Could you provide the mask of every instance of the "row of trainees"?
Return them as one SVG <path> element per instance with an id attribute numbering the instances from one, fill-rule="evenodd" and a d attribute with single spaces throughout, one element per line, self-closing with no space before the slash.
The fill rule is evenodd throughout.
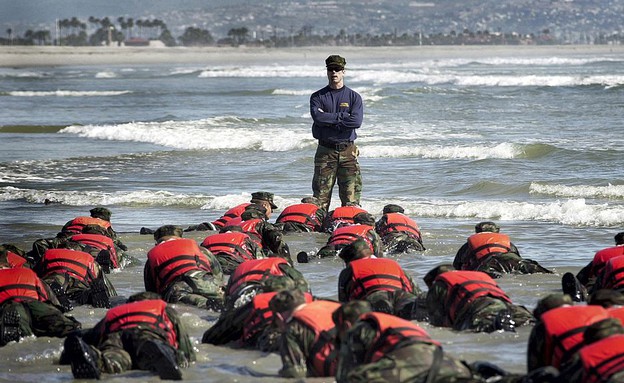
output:
<path id="1" fill-rule="evenodd" d="M 232 234 L 231 231 L 241 231 L 248 235 L 262 250 L 290 258 L 289 248 L 283 239 L 283 233 L 292 232 L 326 232 L 330 234 L 327 243 L 315 254 L 299 253 L 296 260 L 300 263 L 306 263 L 312 257 L 320 258 L 334 257 L 341 248 L 359 238 L 366 240 L 376 256 L 381 257 L 386 254 L 425 250 L 420 229 L 415 221 L 404 214 L 404 210 L 400 205 L 390 204 L 384 206 L 380 219 L 376 221 L 373 216 L 359 206 L 351 205 L 338 207 L 327 214 L 318 207 L 315 197 L 305 197 L 301 203 L 286 207 L 273 224 L 268 221 L 273 210 L 277 208 L 273 200 L 273 194 L 268 192 L 256 192 L 249 203 L 240 204 L 229 210 L 217 220 L 189 227 L 184 231 L 205 230 L 218 230 L 223 236 L 216 236 L 207 241 L 215 242 L 208 248 L 216 254 L 220 252 L 229 252 L 231 256 L 223 260 L 224 273 L 229 273 L 236 264 L 231 264 L 230 259 L 233 254 L 240 260 L 251 257 L 258 253 L 241 234 Z M 507 273 L 550 273 L 550 271 L 531 259 L 522 258 L 519 251 L 506 234 L 500 232 L 500 228 L 494 222 L 482 222 L 475 226 L 475 232 L 458 251 L 453 262 L 455 268 L 459 269 L 484 271 L 494 277 Z M 141 234 L 152 234 L 154 230 L 142 227 Z"/>
<path id="2" fill-rule="evenodd" d="M 441 282 L 442 286 L 447 286 L 447 290 L 446 294 L 441 294 L 442 297 L 453 298 L 449 305 L 447 303 L 448 311 L 445 315 L 449 316 L 451 322 L 447 323 L 452 323 L 453 318 L 467 318 L 466 313 L 481 313 L 474 317 L 482 316 L 485 320 L 481 319 L 472 322 L 478 324 L 477 326 L 465 325 L 451 325 L 457 329 L 470 328 L 479 331 L 488 331 L 488 329 L 504 328 L 505 323 L 514 325 L 510 319 L 513 306 L 505 305 L 511 301 L 502 297 L 506 295 L 499 290 L 501 289 L 493 288 L 491 293 L 483 294 L 483 287 L 489 287 L 496 286 L 495 282 L 488 277 L 485 273 L 459 271 L 452 273 L 458 275 L 464 273 L 463 280 L 454 275 L 452 278 L 447 274 L 448 266 L 446 271 L 440 267 L 434 274 L 430 273 L 426 279 L 434 279 L 434 286 L 430 286 L 430 291 L 433 297 L 435 290 L 435 283 Z M 371 270 L 378 270 L 382 263 L 387 264 L 388 261 L 395 262 L 388 259 L 379 259 L 370 257 L 371 253 L 367 244 L 363 241 L 358 241 L 347 247 L 340 253 L 347 262 L 350 258 L 349 254 L 353 254 L 355 258 L 361 258 L 365 259 L 369 258 L 374 262 L 379 262 Z M 267 270 L 277 269 L 272 266 L 268 269 L 264 269 L 260 274 L 257 267 L 260 263 L 271 264 L 279 263 L 279 270 L 288 269 L 289 264 L 286 260 L 279 258 L 274 258 L 270 259 L 260 260 L 249 262 L 245 262 L 241 275 L 267 275 Z M 155 238 L 160 243 L 170 243 L 177 244 L 171 248 L 177 248 L 181 241 L 182 230 L 179 228 L 168 226 L 158 229 Z M 378 307 L 383 308 L 378 311 L 384 311 L 383 307 L 387 307 L 395 301 L 401 301 L 392 299 L 392 294 L 382 294 L 380 295 L 388 297 L 386 303 L 379 306 L 378 303 L 384 299 L 378 300 L 374 299 L 375 293 L 379 288 L 373 284 L 368 285 L 370 291 L 364 291 L 364 297 L 369 299 Z M 479 305 L 478 302 L 480 298 L 487 298 L 497 300 L 502 303 L 504 308 L 502 312 L 507 312 L 501 316 L 501 310 L 492 315 L 494 304 L 490 303 Z M 234 273 L 231 277 L 227 291 L 236 296 L 237 287 L 245 280 L 238 276 Z M 20 317 L 19 315 L 15 315 L 15 310 L 9 310 L 6 316 L 9 320 L 4 320 L 4 313 L 2 323 L 11 323 L 11 318 Z M 444 301 L 436 298 L 429 299 L 427 296 L 427 302 L 432 303 L 434 307 L 440 307 L 439 302 Z M 190 286 L 186 273 L 178 276 L 182 277 L 182 285 Z M 464 302 L 468 308 L 463 310 L 456 305 L 456 302 Z M 77 340 L 70 341 L 80 346 L 75 346 L 74 349 L 82 349 L 83 345 Z M 496 327 L 484 327 L 481 323 L 497 323 Z M 189 266 L 190 273 L 195 274 L 198 270 L 201 275 L 202 273 L 201 268 L 195 271 Z M 75 374 L 80 374 L 82 366 L 77 366 Z M 196 304 L 199 301 L 196 299 L 185 302 L 186 303 Z M 411 316 L 414 311 L 413 307 L 409 311 L 399 310 L 404 313 L 409 312 Z M 526 309 L 518 311 L 521 313 L 524 312 L 521 316 L 527 317 L 526 313 Z M 481 311 L 474 309 L 480 306 L 488 310 Z M 290 275 L 298 275 L 291 266 L 291 270 Z M 150 254 L 154 254 L 158 253 L 165 254 L 164 250 L 153 253 L 150 250 Z M 515 322 L 520 324 L 524 322 L 514 317 Z M 163 274 L 158 274 L 155 276 L 166 276 L 170 274 L 166 272 Z M 190 245 L 193 240 L 186 240 L 186 245 Z M 240 307 L 240 301 L 238 306 L 235 301 L 232 305 L 234 307 Z M 206 301 L 200 295 L 197 299 Z M 3 326 L 10 330 L 12 326 Z M 250 263 L 256 264 L 256 266 L 249 266 Z M 189 252 L 185 252 L 177 255 L 183 255 Z M 439 279 L 437 274 L 443 275 Z M 356 254 L 365 254 L 361 257 Z M 247 295 L 245 294 L 239 294 L 243 297 Z M 200 258 L 198 253 L 195 258 Z M 151 274 L 146 272 L 146 277 Z M 471 285 L 476 288 L 466 287 Z M 433 319 L 436 314 L 431 314 Z M 146 271 L 149 270 L 146 263 Z M 192 293 L 188 295 L 199 295 Z M 458 291 L 457 287 L 462 287 Z M 251 294 L 250 289 L 247 294 Z M 355 284 L 361 284 L 360 281 Z M 383 286 L 384 282 L 379 284 Z M 473 275 L 466 275 L 466 273 L 471 274 Z M 10 334 L 11 330 L 6 333 Z M 150 257 L 148 254 L 148 262 Z M 206 272 L 202 274 L 206 276 Z M 159 248 L 156 245 L 155 249 Z M 359 268 L 360 272 L 363 269 Z M 3 334 L 6 332 L 3 329 Z M 272 274 L 269 270 L 269 274 Z M 190 283 L 192 286 L 194 283 Z M 190 291 L 187 289 L 187 293 Z M 395 289 L 397 292 L 399 289 Z M 503 327 L 500 327 L 502 323 Z"/>

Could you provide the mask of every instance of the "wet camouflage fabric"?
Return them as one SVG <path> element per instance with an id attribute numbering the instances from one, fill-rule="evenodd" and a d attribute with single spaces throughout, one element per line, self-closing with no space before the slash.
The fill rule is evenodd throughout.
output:
<path id="1" fill-rule="evenodd" d="M 467 243 L 459 249 L 453 262 L 453 266 L 458 270 L 469 270 L 485 272 L 493 278 L 498 278 L 504 274 L 521 274 L 544 273 L 551 273 L 553 272 L 543 267 L 533 260 L 522 258 L 517 249 L 512 243 L 511 247 L 512 251 L 507 253 L 496 253 L 476 260 Z"/>
<path id="2" fill-rule="evenodd" d="M 375 362 L 370 361 L 370 355 L 374 352 L 377 333 L 372 324 L 365 321 L 359 321 L 347 333 L 340 345 L 338 369 L 336 379 L 338 383 L 368 383 L 427 382 L 428 374 L 433 373 L 431 382 L 476 382 L 483 381 L 478 377 L 473 377 L 473 372 L 465 363 L 437 350 L 440 359 L 437 369 L 431 369 L 438 346 L 412 340 L 406 340 L 402 343 L 398 343 L 394 349 Z"/>
<path id="3" fill-rule="evenodd" d="M 343 207 L 348 203 L 353 203 L 359 206 L 362 190 L 362 180 L 360 166 L 358 162 L 359 150 L 354 143 L 342 151 L 338 151 L 318 145 L 314 160 L 315 166 L 312 184 L 313 194 L 319 201 L 319 206 L 328 211 L 331 201 L 333 188 L 336 182 L 338 184 L 340 200 Z"/>
<path id="4" fill-rule="evenodd" d="M 222 278 L 219 277 L 202 270 L 188 272 L 180 277 L 165 290 L 162 295 L 165 301 L 171 303 L 175 303 L 179 302 L 199 307 L 211 309 L 217 311 L 221 309 L 223 305 L 224 293 Z"/>
<path id="5" fill-rule="evenodd" d="M 110 333 L 104 331 L 105 321 L 101 320 L 94 328 L 87 330 L 83 333 L 83 340 L 98 354 L 98 364 L 101 371 L 108 373 L 120 373 L 132 369 L 137 369 L 142 363 L 137 357 L 137 351 L 142 343 L 148 340 L 152 340 L 168 344 L 164 335 L 144 328 L 133 328 Z M 174 327 L 178 343 L 178 348 L 175 352 L 178 363 L 181 367 L 187 367 L 189 363 L 195 361 L 196 355 L 186 329 L 175 310 L 167 306 L 166 312 Z M 63 354 L 61 356 L 61 363 L 68 362 Z"/>

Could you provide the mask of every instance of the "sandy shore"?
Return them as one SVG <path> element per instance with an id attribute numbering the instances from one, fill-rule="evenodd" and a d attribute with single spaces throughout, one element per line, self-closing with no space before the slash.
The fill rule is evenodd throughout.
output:
<path id="1" fill-rule="evenodd" d="M 104 47 L 0 46 L 0 67 L 29 67 L 52 66 L 155 64 L 165 63 L 221 65 L 251 64 L 308 63 L 320 63 L 327 55 L 337 53 L 345 56 L 350 61 L 361 59 L 386 61 L 390 59 L 403 60 L 428 59 L 460 57 L 482 57 L 486 56 L 507 57 L 516 55 L 529 56 L 590 55 L 624 54 L 624 45 L 617 46 L 601 45 L 567 45 L 563 46 L 424 46 L 402 47 L 316 47 L 294 48 L 240 48 L 220 47 L 194 48 L 179 47 L 169 48 L 137 47 Z"/>

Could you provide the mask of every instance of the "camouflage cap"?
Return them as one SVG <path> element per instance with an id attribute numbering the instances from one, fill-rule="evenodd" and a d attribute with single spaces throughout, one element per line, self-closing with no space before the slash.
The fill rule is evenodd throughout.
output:
<path id="1" fill-rule="evenodd" d="M 624 334 L 624 328 L 621 323 L 619 319 L 615 318 L 608 318 L 593 323 L 587 327 L 583 333 L 583 339 L 585 344 L 590 344 L 600 340 L 616 334 Z"/>
<path id="2" fill-rule="evenodd" d="M 285 276 L 275 276 L 271 275 L 270 277 L 262 281 L 262 287 L 264 292 L 271 292 L 287 290 L 291 290 L 296 288 L 295 282 L 289 277 Z"/>
<path id="3" fill-rule="evenodd" d="M 279 207 L 274 203 L 273 198 L 274 200 L 274 194 L 269 192 L 260 191 L 253 193 L 252 192 L 252 197 L 251 202 L 260 201 L 268 201 L 272 209 L 276 209 Z"/>
<path id="4" fill-rule="evenodd" d="M 305 297 L 303 292 L 297 289 L 291 290 L 283 290 L 278 293 L 270 300 L 269 304 L 269 308 L 274 312 L 278 313 L 282 313 L 294 310 L 297 307 L 305 303 Z"/>
<path id="5" fill-rule="evenodd" d="M 485 222 L 481 222 L 476 225 L 475 226 L 475 232 L 477 233 L 486 232 L 490 232 L 497 233 L 500 231 L 500 227 L 495 223 L 490 221 L 483 221 Z"/>
<path id="6" fill-rule="evenodd" d="M 570 296 L 567 294 L 554 293 L 556 294 L 550 294 L 543 298 L 539 300 L 533 312 L 535 318 L 539 319 L 544 313 L 550 310 L 566 305 L 572 305 L 573 302 Z"/>
<path id="7" fill-rule="evenodd" d="M 319 205 L 319 201 L 318 198 L 314 197 L 305 197 L 301 199 L 301 203 L 307 203 L 317 205 Z"/>
<path id="8" fill-rule="evenodd" d="M 341 250 L 338 255 L 342 259 L 347 263 L 357 259 L 366 258 L 374 255 L 368 243 L 362 238 L 359 238 L 354 241 L 343 248 Z"/>
<path id="9" fill-rule="evenodd" d="M 372 311 L 371 305 L 368 301 L 362 300 L 352 300 L 342 305 L 335 310 L 332 314 L 332 320 L 336 326 L 341 326 L 346 320 L 352 324 L 356 322 L 361 315 Z"/>
<path id="10" fill-rule="evenodd" d="M 91 217 L 98 218 L 108 221 L 110 221 L 110 219 L 112 214 L 110 210 L 104 207 L 95 207 L 90 210 L 90 213 Z"/>
<path id="11" fill-rule="evenodd" d="M 346 65 L 346 59 L 338 55 L 330 55 L 325 61 L 326 66 L 327 68 L 334 67 L 339 67 L 343 69 Z"/>
<path id="12" fill-rule="evenodd" d="M 146 300 L 155 300 L 162 299 L 161 295 L 157 293 L 153 292 L 144 291 L 142 292 L 136 293 L 128 297 L 128 298 L 126 302 L 129 303 Z"/>
<path id="13" fill-rule="evenodd" d="M 366 212 L 362 212 L 357 214 L 353 217 L 354 223 L 359 224 L 361 224 L 373 226 L 375 223 L 375 218 L 370 214 Z"/>
<path id="14" fill-rule="evenodd" d="M 384 206 L 383 209 L 382 213 L 384 214 L 393 213 L 404 213 L 404 208 L 399 205 L 393 204 L 388 204 Z"/>
<path id="15" fill-rule="evenodd" d="M 157 242 L 158 240 L 164 237 L 170 236 L 181 237 L 183 236 L 183 228 L 175 225 L 164 225 L 160 227 L 154 232 L 154 238 Z"/>
<path id="16" fill-rule="evenodd" d="M 250 204 L 246 206 L 244 211 L 241 215 L 242 220 L 247 220 L 255 218 L 265 218 L 267 213 L 267 209 L 263 206 L 259 204 L 253 203 Z"/>
<path id="17" fill-rule="evenodd" d="M 441 274 L 445 272 L 451 271 L 455 269 L 452 264 L 444 264 L 437 266 L 430 270 L 423 278 L 423 279 L 425 283 L 428 287 L 431 287 L 436 277 Z"/>

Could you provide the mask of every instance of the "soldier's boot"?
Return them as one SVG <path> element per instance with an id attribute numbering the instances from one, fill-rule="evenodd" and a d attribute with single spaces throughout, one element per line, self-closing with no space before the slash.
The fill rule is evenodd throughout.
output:
<path id="1" fill-rule="evenodd" d="M 497 313 L 494 322 L 494 330 L 500 330 L 508 332 L 515 332 L 515 326 L 516 324 L 510 311 L 508 310 L 502 310 Z"/>
<path id="2" fill-rule="evenodd" d="M 145 235 L 150 234 L 154 234 L 155 231 L 152 229 L 145 227 L 141 227 L 140 232 L 140 234 Z"/>
<path id="3" fill-rule="evenodd" d="M 98 364 L 98 358 L 97 353 L 78 336 L 73 334 L 65 338 L 64 347 L 65 353 L 70 361 L 72 373 L 74 378 L 83 379 L 100 379 L 101 373 Z"/>
<path id="4" fill-rule="evenodd" d="M 109 274 L 111 269 L 113 265 L 111 259 L 111 255 L 109 251 L 107 250 L 103 250 L 98 253 L 98 254 L 96 258 L 96 262 L 100 265 L 102 270 L 105 274 Z"/>
<path id="5" fill-rule="evenodd" d="M 140 345 L 137 351 L 137 364 L 140 369 L 157 372 L 161 379 L 176 380 L 182 380 L 182 373 L 180 367 L 178 366 L 174 350 L 169 346 L 153 340 L 147 340 Z"/>
<path id="6" fill-rule="evenodd" d="M 563 275 L 562 280 L 562 287 L 563 293 L 570 296 L 574 302 L 584 302 L 586 299 L 586 291 L 584 287 L 576 277 L 570 272 L 568 272 Z"/>
<path id="7" fill-rule="evenodd" d="M 91 302 L 93 307 L 100 308 L 111 308 L 110 301 L 105 283 L 102 278 L 97 278 L 92 282 L 91 287 Z"/>
<path id="8" fill-rule="evenodd" d="M 62 287 L 60 283 L 55 281 L 49 284 L 51 289 L 54 293 L 61 306 L 63 312 L 67 312 L 73 310 L 73 305 L 70 300 L 66 293 L 66 290 Z"/>
<path id="9" fill-rule="evenodd" d="M 309 262 L 309 258 L 307 253 L 304 251 L 302 251 L 297 254 L 297 262 L 300 263 L 307 263 Z"/>
<path id="10" fill-rule="evenodd" d="M 20 323 L 21 317 L 19 313 L 15 304 L 9 303 L 4 308 L 0 322 L 1 329 L 0 334 L 0 346 L 3 346 L 12 341 L 19 341 L 22 334 L 21 332 Z"/>

